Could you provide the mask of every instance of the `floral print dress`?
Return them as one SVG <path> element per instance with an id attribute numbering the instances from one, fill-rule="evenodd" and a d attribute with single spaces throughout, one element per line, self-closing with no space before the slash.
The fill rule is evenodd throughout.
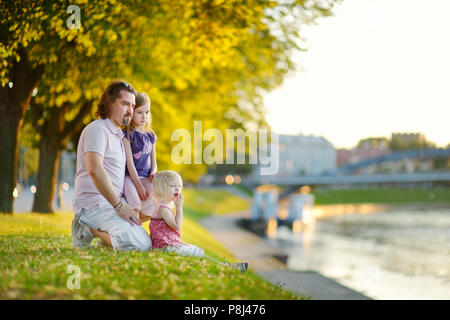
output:
<path id="1" fill-rule="evenodd" d="M 170 207 L 165 204 L 157 203 L 155 209 L 154 213 L 149 225 L 150 231 L 150 235 L 152 243 L 152 247 L 162 249 L 168 247 L 176 247 L 182 245 L 188 245 L 181 241 L 181 237 L 180 232 L 171 228 L 164 220 L 160 215 L 160 210 L 164 207 L 168 209 L 175 215 L 173 211 Z"/>

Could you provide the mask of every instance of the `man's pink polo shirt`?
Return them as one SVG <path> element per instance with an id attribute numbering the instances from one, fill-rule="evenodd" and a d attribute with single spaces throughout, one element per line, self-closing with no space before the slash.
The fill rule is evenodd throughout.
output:
<path id="1" fill-rule="evenodd" d="M 124 137 L 123 133 L 119 128 L 115 127 L 109 118 L 105 119 L 99 119 L 92 122 L 82 131 L 79 142 L 77 152 L 77 171 L 75 177 L 75 193 L 73 203 L 74 214 L 76 214 L 84 208 L 88 210 L 99 204 L 108 203 L 106 199 L 98 190 L 95 186 L 91 177 L 87 171 L 85 157 L 85 152 L 95 152 L 103 156 L 103 165 L 107 173 L 111 180 L 113 186 L 119 196 L 123 196 L 123 192 L 126 162 L 126 156 L 122 138 Z"/>

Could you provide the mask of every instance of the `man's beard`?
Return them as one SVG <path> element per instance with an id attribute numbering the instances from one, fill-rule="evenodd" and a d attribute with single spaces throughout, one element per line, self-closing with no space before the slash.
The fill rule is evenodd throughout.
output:
<path id="1" fill-rule="evenodd" d="M 131 115 L 125 115 L 123 119 L 122 124 L 124 126 L 128 126 L 130 124 L 131 120 Z"/>

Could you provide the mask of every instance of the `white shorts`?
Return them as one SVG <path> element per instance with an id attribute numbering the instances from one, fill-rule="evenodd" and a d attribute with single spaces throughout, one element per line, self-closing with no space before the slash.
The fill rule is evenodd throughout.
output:
<path id="1" fill-rule="evenodd" d="M 92 229 L 106 232 L 110 235 L 111 243 L 114 250 L 122 251 L 129 250 L 148 251 L 151 247 L 151 241 L 150 237 L 142 226 L 132 225 L 124 219 L 116 214 L 112 206 L 108 203 L 106 204 L 99 204 L 89 210 L 82 209 L 80 213 L 79 220 L 80 224 L 84 225 Z"/>

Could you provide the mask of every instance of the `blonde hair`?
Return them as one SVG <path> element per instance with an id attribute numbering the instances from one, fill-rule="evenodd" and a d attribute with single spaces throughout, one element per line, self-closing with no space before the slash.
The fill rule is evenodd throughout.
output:
<path id="1" fill-rule="evenodd" d="M 181 176 L 177 172 L 170 170 L 166 170 L 157 173 L 153 179 L 153 187 L 152 196 L 153 200 L 158 201 L 162 201 L 166 200 L 171 197 L 168 191 L 170 182 L 178 180 L 183 188 L 183 184 Z"/>

